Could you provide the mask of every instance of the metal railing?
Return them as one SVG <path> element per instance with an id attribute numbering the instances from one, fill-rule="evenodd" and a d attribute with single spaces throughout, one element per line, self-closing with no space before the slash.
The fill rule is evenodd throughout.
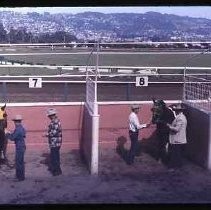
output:
<path id="1" fill-rule="evenodd" d="M 191 106 L 207 112 L 211 112 L 211 80 L 205 79 L 207 78 L 193 76 L 189 75 L 186 75 L 185 78 L 185 82 L 183 98 L 183 102 L 190 105 Z"/>

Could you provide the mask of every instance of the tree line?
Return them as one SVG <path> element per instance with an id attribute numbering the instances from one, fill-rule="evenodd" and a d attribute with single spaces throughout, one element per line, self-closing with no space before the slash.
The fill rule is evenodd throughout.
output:
<path id="1" fill-rule="evenodd" d="M 65 43 L 74 41 L 78 41 L 77 40 L 76 36 L 64 31 L 58 31 L 53 33 L 49 33 L 33 34 L 31 32 L 27 32 L 25 28 L 21 28 L 15 29 L 12 27 L 10 28 L 9 32 L 6 31 L 2 23 L 0 23 L 0 43 L 24 43 L 60 43 L 64 42 Z"/>

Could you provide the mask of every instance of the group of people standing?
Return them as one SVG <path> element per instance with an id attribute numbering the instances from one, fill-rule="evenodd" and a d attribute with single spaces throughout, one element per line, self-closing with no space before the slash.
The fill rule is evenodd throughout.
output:
<path id="1" fill-rule="evenodd" d="M 58 114 L 57 113 L 56 109 L 52 108 L 47 110 L 47 115 L 50 120 L 50 124 L 48 125 L 48 129 L 47 133 L 42 136 L 46 138 L 47 136 L 50 149 L 50 159 L 49 166 L 48 170 L 52 173 L 53 176 L 56 176 L 62 174 L 62 171 L 60 165 L 60 148 L 62 144 L 62 130 L 61 123 L 56 114 Z M 25 171 L 24 156 L 26 148 L 25 140 L 26 136 L 26 131 L 23 125 L 22 126 L 22 121 L 23 119 L 21 115 L 17 115 L 12 119 L 14 122 L 15 128 L 12 132 L 6 129 L 4 130 L 6 139 L 9 139 L 15 143 L 15 148 L 16 152 L 15 155 L 15 159 L 16 177 L 18 181 L 23 181 L 25 178 Z"/>
<path id="2" fill-rule="evenodd" d="M 161 110 L 156 109 L 152 109 L 153 113 L 152 121 L 146 124 L 139 124 L 138 113 L 141 107 L 138 105 L 131 105 L 131 112 L 129 116 L 129 134 L 131 142 L 131 146 L 129 152 L 127 162 L 128 164 L 132 164 L 136 155 L 136 152 L 138 140 L 139 130 L 149 127 L 153 124 L 156 124 L 156 138 L 158 145 L 158 155 L 157 160 L 160 162 L 166 163 L 169 169 L 169 170 L 173 171 L 177 168 L 182 167 L 182 158 L 183 154 L 184 146 L 187 142 L 186 135 L 187 120 L 183 112 L 186 109 L 180 104 L 172 105 L 168 108 L 163 100 L 159 100 L 159 107 Z"/>
<path id="3" fill-rule="evenodd" d="M 169 169 L 174 169 L 180 167 L 182 164 L 182 157 L 183 145 L 187 143 L 186 136 L 187 119 L 183 113 L 184 109 L 181 104 L 178 104 L 173 106 L 167 107 L 164 101 L 160 100 L 160 106 L 162 110 L 162 115 L 157 115 L 160 117 L 155 117 L 157 113 L 155 111 L 152 119 L 153 120 L 146 124 L 140 124 L 138 116 L 138 113 L 140 109 L 140 105 L 131 105 L 131 112 L 129 116 L 129 134 L 131 142 L 131 146 L 129 151 L 127 160 L 127 164 L 133 164 L 137 151 L 137 147 L 139 132 L 140 129 L 149 128 L 152 124 L 156 124 L 157 128 L 158 154 L 158 161 L 163 161 L 167 158 L 168 162 L 167 162 Z M 13 119 L 15 127 L 14 131 L 7 130 L 7 121 L 5 120 L 7 116 L 5 109 L 6 105 L 0 108 L 0 137 L 6 141 L 9 139 L 15 143 L 15 147 L 16 151 L 15 157 L 16 177 L 18 181 L 22 181 L 25 179 L 25 175 L 24 156 L 26 148 L 25 140 L 26 136 L 26 130 L 22 124 L 22 120 L 23 120 L 21 115 L 16 115 Z M 61 123 L 57 115 L 56 109 L 52 108 L 47 110 L 47 116 L 50 120 L 47 133 L 44 134 L 43 137 L 47 137 L 50 149 L 50 160 L 48 169 L 54 177 L 63 173 L 60 166 L 60 150 L 62 143 L 62 130 Z M 5 159 L 6 159 L 5 142 L 0 144 L 0 148 L 3 153 Z M 166 147 L 168 144 L 168 151 L 166 154 Z"/>

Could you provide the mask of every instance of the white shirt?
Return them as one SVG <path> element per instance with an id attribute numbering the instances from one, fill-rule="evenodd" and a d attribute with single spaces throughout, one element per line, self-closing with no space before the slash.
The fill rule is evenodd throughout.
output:
<path id="1" fill-rule="evenodd" d="M 133 112 L 131 112 L 129 116 L 129 130 L 135 132 L 140 129 L 143 128 L 147 127 L 146 126 L 146 124 L 140 124 L 139 121 L 137 114 Z"/>

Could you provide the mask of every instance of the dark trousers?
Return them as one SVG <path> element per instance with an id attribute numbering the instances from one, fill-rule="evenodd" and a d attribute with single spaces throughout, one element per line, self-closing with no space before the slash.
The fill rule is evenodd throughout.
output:
<path id="1" fill-rule="evenodd" d="M 168 167 L 171 168 L 178 168 L 182 166 L 183 162 L 182 159 L 183 161 L 183 148 L 184 144 L 169 144 L 168 153 L 169 154 L 168 161 Z"/>
<path id="2" fill-rule="evenodd" d="M 128 163 L 131 164 L 134 162 L 135 155 L 136 155 L 137 148 L 138 144 L 137 146 L 138 140 L 138 133 L 139 135 L 138 131 L 135 132 L 129 131 L 130 141 L 131 139 L 131 144 L 130 149 L 128 155 Z"/>
<path id="3" fill-rule="evenodd" d="M 25 178 L 25 169 L 24 158 L 25 148 L 23 149 L 16 149 L 15 166 L 16 164 L 16 178 L 20 180 L 24 180 Z"/>
<path id="4" fill-rule="evenodd" d="M 60 166 L 60 147 L 51 147 L 50 152 L 50 169 L 53 175 L 54 174 L 60 173 L 62 172 Z"/>
<path id="5" fill-rule="evenodd" d="M 2 153 L 4 149 L 6 137 L 5 138 L 5 133 L 3 129 L 1 127 L 0 130 L 0 152 Z M 0 157 L 1 159 L 1 155 Z"/>
<path id="6" fill-rule="evenodd" d="M 3 155 L 5 160 L 7 160 L 7 151 L 8 139 L 5 138 L 5 141 L 3 149 Z"/>
<path id="7" fill-rule="evenodd" d="M 158 153 L 157 160 L 161 160 L 162 162 L 166 162 L 167 158 L 166 146 L 169 140 L 169 134 L 167 133 L 162 132 L 158 132 L 157 134 L 158 140 Z"/>

